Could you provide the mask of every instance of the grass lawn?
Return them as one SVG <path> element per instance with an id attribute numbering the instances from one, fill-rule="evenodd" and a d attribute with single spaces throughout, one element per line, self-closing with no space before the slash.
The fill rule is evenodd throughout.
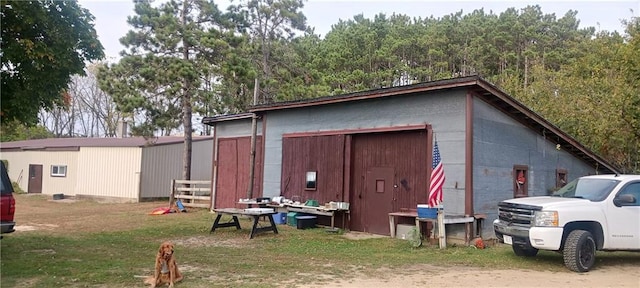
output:
<path id="1" fill-rule="evenodd" d="M 524 269 L 556 271 L 564 269 L 561 254 L 542 251 L 537 257 L 528 259 L 515 257 L 508 246 L 498 245 L 482 250 L 471 247 L 453 246 L 440 250 L 437 245 L 412 248 L 407 241 L 385 237 L 356 240 L 347 238 L 341 233 L 331 233 L 322 228 L 303 230 L 278 224 L 279 234 L 262 233 L 248 240 L 250 225 L 248 218 L 241 221 L 242 229 L 220 228 L 210 235 L 209 231 L 215 215 L 204 209 L 191 209 L 187 212 L 153 216 L 148 214 L 155 207 L 167 206 L 167 202 L 124 204 L 103 204 L 87 201 L 61 203 L 44 196 L 16 195 L 17 207 L 16 220 L 19 226 L 30 227 L 30 231 L 21 230 L 5 236 L 0 242 L 0 287 L 144 287 L 138 275 L 151 275 L 155 256 L 160 243 L 168 239 L 176 244 L 176 260 L 185 277 L 176 287 L 294 287 L 307 283 L 329 283 L 336 277 L 344 279 L 392 274 L 413 273 L 422 266 L 436 265 L 452 268 L 470 266 L 486 269 Z M 630 253 L 598 253 L 598 265 L 613 265 L 617 263 L 633 263 L 640 265 L 639 255 Z"/>

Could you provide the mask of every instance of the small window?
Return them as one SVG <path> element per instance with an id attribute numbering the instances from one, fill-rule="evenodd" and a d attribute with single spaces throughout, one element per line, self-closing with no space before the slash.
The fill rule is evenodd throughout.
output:
<path id="1" fill-rule="evenodd" d="M 524 197 L 528 197 L 528 166 L 524 165 L 514 165 L 513 172 L 514 194 L 514 198 Z"/>
<path id="2" fill-rule="evenodd" d="M 557 169 L 556 172 L 556 189 L 557 189 L 561 188 L 567 184 L 567 174 L 568 174 L 566 169 Z"/>
<path id="3" fill-rule="evenodd" d="M 383 179 L 379 179 L 377 180 L 376 181 L 376 192 L 379 193 L 384 193 L 385 180 Z"/>
<path id="4" fill-rule="evenodd" d="M 310 171 L 306 173 L 305 190 L 316 190 L 317 186 L 317 172 L 313 171 Z"/>
<path id="5" fill-rule="evenodd" d="M 29 178 L 32 179 L 36 177 L 37 175 L 36 166 L 34 165 L 29 165 Z"/>
<path id="6" fill-rule="evenodd" d="M 65 165 L 52 165 L 51 168 L 51 176 L 54 177 L 66 177 L 67 171 L 67 166 Z"/>

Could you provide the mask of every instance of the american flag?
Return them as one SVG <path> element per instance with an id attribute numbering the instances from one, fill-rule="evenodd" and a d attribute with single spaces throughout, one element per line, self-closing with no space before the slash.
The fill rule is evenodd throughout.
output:
<path id="1" fill-rule="evenodd" d="M 438 146 L 437 141 L 436 141 L 434 146 L 433 153 L 433 157 L 431 177 L 430 185 L 429 190 L 429 206 L 434 207 L 441 203 L 443 199 L 443 186 L 445 179 L 444 171 Z"/>

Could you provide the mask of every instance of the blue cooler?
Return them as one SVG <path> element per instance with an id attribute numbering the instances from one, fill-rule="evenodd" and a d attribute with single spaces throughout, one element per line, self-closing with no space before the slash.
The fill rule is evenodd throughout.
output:
<path id="1" fill-rule="evenodd" d="M 430 208 L 428 205 L 424 204 L 420 204 L 418 205 L 417 206 L 417 210 L 418 218 L 423 218 L 436 219 L 437 217 L 438 208 Z"/>
<path id="2" fill-rule="evenodd" d="M 287 220 L 287 213 L 283 212 L 281 212 L 273 215 L 273 217 L 275 224 L 286 224 Z"/>

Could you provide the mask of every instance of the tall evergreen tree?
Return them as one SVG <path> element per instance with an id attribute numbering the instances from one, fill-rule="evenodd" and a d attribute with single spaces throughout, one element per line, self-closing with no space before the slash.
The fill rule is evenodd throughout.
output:
<path id="1" fill-rule="evenodd" d="M 132 128 L 132 133 L 151 137 L 157 129 L 166 134 L 181 126 L 184 132 L 183 179 L 189 180 L 191 176 L 192 129 L 192 113 L 195 99 L 210 99 L 212 86 L 204 85 L 205 81 L 219 76 L 221 67 L 229 49 L 235 38 L 235 27 L 231 21 L 231 15 L 222 13 L 212 1 L 200 0 L 173 0 L 154 6 L 151 0 L 138 0 L 135 4 L 135 15 L 129 17 L 128 22 L 133 28 L 120 42 L 129 50 L 122 53 L 123 57 L 117 64 L 104 67 L 98 75 L 101 81 L 101 88 L 112 95 L 120 110 L 137 118 L 144 118 L 143 123 Z"/>
<path id="2" fill-rule="evenodd" d="M 230 10 L 242 15 L 251 38 L 249 43 L 254 51 L 254 62 L 261 74 L 262 101 L 271 102 L 275 99 L 278 92 L 278 86 L 290 79 L 278 79 L 278 70 L 284 68 L 285 72 L 290 71 L 289 63 L 285 62 L 276 51 L 287 53 L 283 49 L 297 33 L 307 31 L 306 18 L 301 10 L 304 6 L 303 0 L 240 0 L 239 4 L 230 6 Z"/>

